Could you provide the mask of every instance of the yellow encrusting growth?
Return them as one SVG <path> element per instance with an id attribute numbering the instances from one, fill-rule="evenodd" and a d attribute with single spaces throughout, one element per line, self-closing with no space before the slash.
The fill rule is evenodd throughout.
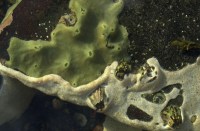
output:
<path id="1" fill-rule="evenodd" d="M 61 76 L 75 86 L 87 83 L 97 78 L 102 72 L 106 66 L 115 60 L 120 60 L 127 57 L 126 54 L 126 48 L 128 44 L 128 34 L 124 26 L 119 25 L 117 17 L 121 11 L 123 7 L 123 0 L 118 0 L 116 3 L 112 0 L 71 0 L 69 6 L 74 15 L 74 17 L 63 16 L 63 20 L 62 22 L 57 24 L 56 28 L 52 31 L 51 36 L 51 41 L 45 41 L 41 40 L 33 41 L 34 40 L 27 41 L 16 38 L 12 38 L 8 50 L 10 56 L 10 60 L 6 64 L 10 67 L 21 71 L 30 76 L 39 77 L 48 74 L 57 74 Z M 74 24 L 64 24 L 72 22 Z"/>

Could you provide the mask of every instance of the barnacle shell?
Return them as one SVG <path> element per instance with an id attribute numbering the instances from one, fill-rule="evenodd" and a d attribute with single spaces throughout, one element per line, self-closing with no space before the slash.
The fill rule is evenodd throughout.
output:
<path id="1" fill-rule="evenodd" d="M 169 105 L 171 106 L 167 106 L 161 113 L 161 116 L 164 122 L 164 124 L 170 126 L 168 127 L 177 128 L 182 122 L 182 120 L 181 111 L 179 107 L 175 105 Z"/>
<path id="2" fill-rule="evenodd" d="M 92 93 L 89 98 L 92 104 L 95 106 L 96 110 L 103 110 L 105 106 L 104 99 L 105 101 L 106 95 L 105 97 L 105 92 L 103 87 L 101 87 L 99 88 Z"/>
<path id="3" fill-rule="evenodd" d="M 125 75 L 129 73 L 130 73 L 131 69 L 131 65 L 127 62 L 126 61 L 122 61 L 121 63 L 120 61 L 115 71 L 115 73 L 116 77 L 120 80 L 123 80 Z"/>

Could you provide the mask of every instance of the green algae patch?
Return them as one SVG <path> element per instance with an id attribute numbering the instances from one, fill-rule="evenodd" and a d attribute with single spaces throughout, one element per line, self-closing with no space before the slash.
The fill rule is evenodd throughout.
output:
<path id="1" fill-rule="evenodd" d="M 10 40 L 10 44 L 8 50 L 10 60 L 6 62 L 6 65 L 14 69 L 16 69 L 30 76 L 36 77 L 40 77 L 44 75 L 51 74 L 57 74 L 61 76 L 75 86 L 87 83 L 95 79 L 100 75 L 107 65 L 116 60 L 127 59 L 126 53 L 128 42 L 128 34 L 124 26 L 119 25 L 117 17 L 122 10 L 123 4 L 122 0 L 115 1 L 111 0 L 71 0 L 69 6 L 74 16 L 73 18 L 77 20 L 69 19 L 68 18 L 65 13 L 61 18 L 74 24 L 68 25 L 62 22 L 58 23 L 58 24 L 51 34 L 51 41 L 47 41 L 39 40 L 35 41 L 31 40 L 27 41 L 19 39 L 14 37 Z"/>

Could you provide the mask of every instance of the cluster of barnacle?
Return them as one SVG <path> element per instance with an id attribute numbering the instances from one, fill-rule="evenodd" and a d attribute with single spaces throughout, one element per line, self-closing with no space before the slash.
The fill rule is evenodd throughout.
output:
<path id="1" fill-rule="evenodd" d="M 129 73 L 130 73 L 132 68 L 131 67 L 131 66 L 128 62 L 123 60 L 124 61 L 119 62 L 119 63 L 115 71 L 115 75 L 119 80 L 123 80 L 124 76 Z"/>
<path id="2" fill-rule="evenodd" d="M 140 81 L 143 81 L 144 79 L 151 78 L 150 80 L 147 81 L 147 83 L 151 82 L 157 78 L 157 76 L 158 72 L 153 70 L 155 70 L 155 67 L 153 66 L 148 65 L 150 64 L 145 64 L 140 70 L 142 77 L 141 76 Z M 152 78 L 150 77 L 154 77 Z"/>
<path id="3" fill-rule="evenodd" d="M 180 106 L 182 105 L 183 99 L 181 87 L 182 87 L 181 84 L 177 83 L 175 84 L 169 85 L 165 87 L 161 90 L 157 92 L 151 93 L 153 94 L 148 93 L 142 94 L 141 97 L 142 97 L 146 100 L 153 103 L 158 104 L 163 104 L 166 100 L 166 94 L 170 93 L 173 89 L 174 88 L 180 90 L 180 94 L 174 99 L 171 99 L 166 106 L 161 112 L 161 117 L 164 123 L 164 126 L 167 126 L 171 128 L 178 128 L 181 123 L 182 123 L 182 119 Z"/>

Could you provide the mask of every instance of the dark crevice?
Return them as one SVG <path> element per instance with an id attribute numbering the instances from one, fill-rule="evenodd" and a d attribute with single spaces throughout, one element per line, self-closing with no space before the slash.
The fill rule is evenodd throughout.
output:
<path id="1" fill-rule="evenodd" d="M 149 122 L 154 118 L 148 114 L 137 107 L 133 105 L 130 105 L 127 110 L 127 113 L 126 113 L 129 119 L 134 120 L 135 119 L 146 122 Z"/>
<path id="2" fill-rule="evenodd" d="M 177 84 L 172 84 L 167 86 L 163 88 L 162 89 L 163 92 L 168 94 L 169 93 L 175 88 L 179 89 L 180 90 L 182 86 L 180 83 L 175 83 Z"/>

